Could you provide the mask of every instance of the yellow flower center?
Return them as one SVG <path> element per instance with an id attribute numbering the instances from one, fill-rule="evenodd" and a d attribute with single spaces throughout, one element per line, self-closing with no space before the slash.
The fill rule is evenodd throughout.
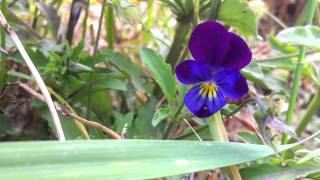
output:
<path id="1" fill-rule="evenodd" d="M 216 84 L 215 84 L 211 82 L 207 82 L 209 83 L 205 83 L 201 85 L 200 90 L 200 95 L 204 97 L 208 97 L 211 101 L 217 94 L 217 88 Z"/>

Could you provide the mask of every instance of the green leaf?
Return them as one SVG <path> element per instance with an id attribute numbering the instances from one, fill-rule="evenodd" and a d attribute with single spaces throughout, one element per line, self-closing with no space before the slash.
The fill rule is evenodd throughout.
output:
<path id="1" fill-rule="evenodd" d="M 121 133 L 123 129 L 123 127 L 124 129 L 126 125 L 127 127 L 127 128 L 131 126 L 134 116 L 134 113 L 133 112 L 129 112 L 126 114 L 122 114 L 118 112 L 114 111 L 116 112 L 113 112 L 114 115 L 116 119 L 115 123 L 116 131 L 119 133 Z"/>
<path id="2" fill-rule="evenodd" d="M 257 29 L 256 18 L 254 13 L 250 8 L 246 2 L 242 0 L 224 0 L 221 4 L 219 10 L 218 16 L 218 20 L 219 20 L 225 23 L 238 29 L 240 33 L 241 33 L 247 36 L 252 35 L 256 36 L 257 34 Z"/>
<path id="3" fill-rule="evenodd" d="M 295 71 L 296 65 L 297 63 L 296 59 L 292 58 L 282 58 L 284 59 L 279 59 L 264 61 L 258 61 L 256 62 L 260 67 L 265 68 L 274 68 L 286 70 L 291 71 Z M 307 77 L 318 85 L 320 85 L 319 79 L 317 77 L 316 71 L 312 64 L 310 63 L 305 63 L 303 69 L 302 74 L 306 76 Z"/>
<path id="4" fill-rule="evenodd" d="M 264 76 L 264 75 L 261 69 L 256 63 L 253 62 L 251 63 L 247 66 L 241 70 L 241 72 L 246 78 L 254 81 L 263 80 Z"/>
<path id="5" fill-rule="evenodd" d="M 93 92 L 90 94 L 91 98 L 91 110 L 95 113 L 99 120 L 101 122 L 104 124 L 110 123 L 110 119 L 109 121 L 110 116 L 112 113 L 112 98 L 109 94 L 109 93 L 102 91 L 98 91 L 100 92 Z M 87 100 L 87 96 L 85 96 L 84 99 L 85 102 Z"/>
<path id="6" fill-rule="evenodd" d="M 155 127 L 163 120 L 170 116 L 171 112 L 172 111 L 168 108 L 160 108 L 158 109 L 157 109 L 153 116 L 152 121 L 152 125 Z"/>
<path id="7" fill-rule="evenodd" d="M 303 176 L 303 178 L 314 180 L 319 180 L 320 178 L 320 171 L 316 171 L 314 172 L 310 172 Z"/>
<path id="8" fill-rule="evenodd" d="M 73 61 L 69 61 L 68 67 L 68 71 L 69 70 L 72 72 L 78 73 L 83 72 L 93 72 L 94 70 L 90 67 L 80 63 Z"/>
<path id="9" fill-rule="evenodd" d="M 122 81 L 118 79 L 117 79 L 107 76 L 105 79 L 101 80 L 100 79 L 96 85 L 94 85 L 93 90 L 99 90 L 108 89 L 112 89 L 126 91 L 127 89 L 126 84 Z"/>
<path id="10" fill-rule="evenodd" d="M 173 104 L 174 99 L 176 91 L 176 82 L 174 77 L 171 71 L 171 69 L 170 65 L 165 63 L 165 61 L 161 56 L 156 54 L 153 50 L 147 48 L 143 48 L 140 50 L 140 54 L 142 61 L 149 69 L 153 74 L 156 81 L 165 95 L 169 103 L 169 104 Z"/>
<path id="11" fill-rule="evenodd" d="M 285 85 L 279 78 L 277 79 L 275 79 L 273 74 L 269 73 L 268 74 L 264 74 L 261 67 L 265 67 L 263 65 L 264 62 L 262 62 L 256 61 L 258 62 L 250 63 L 248 66 L 241 70 L 241 72 L 247 79 L 256 83 L 265 88 L 267 88 L 273 91 L 278 92 L 282 91 L 286 92 L 287 91 L 287 87 Z"/>
<path id="12" fill-rule="evenodd" d="M 82 80 L 81 83 L 77 82 L 76 80 L 70 79 L 67 83 L 68 87 L 65 91 L 71 91 L 68 89 L 72 89 L 71 93 L 72 92 L 75 91 L 81 91 L 77 94 L 81 95 L 80 94 L 87 97 L 89 92 L 90 86 L 92 91 L 103 91 L 107 89 L 111 89 L 118 90 L 126 91 L 127 89 L 126 83 L 118 79 L 114 76 L 112 75 L 108 75 L 101 73 L 94 73 L 92 77 L 92 83 L 88 85 L 88 82 L 90 78 L 90 74 L 84 74 L 80 76 Z"/>
<path id="13" fill-rule="evenodd" d="M 136 130 L 136 132 L 135 133 L 131 132 L 128 133 L 131 134 L 135 137 L 133 138 L 157 138 L 161 135 L 159 130 L 158 127 L 156 127 L 152 126 L 151 120 L 153 116 L 154 112 L 156 108 L 157 102 L 155 99 L 156 98 L 151 98 L 148 102 L 141 106 L 138 111 L 137 116 L 135 119 L 134 126 Z"/>
<path id="14" fill-rule="evenodd" d="M 264 164 L 263 164 L 256 167 L 252 167 L 241 169 L 240 172 L 243 179 L 248 180 L 268 180 L 272 179 L 281 180 L 296 179 L 296 177 L 304 174 L 310 172 L 312 172 L 320 170 L 320 166 L 316 166 L 311 164 L 298 165 L 294 164 L 289 164 L 288 167 L 282 167 L 278 165 Z"/>
<path id="15" fill-rule="evenodd" d="M 139 90 L 143 90 L 143 84 L 141 79 L 143 75 L 143 72 L 139 66 L 135 64 L 128 58 L 119 53 L 117 53 L 110 51 L 106 51 L 100 54 L 102 55 L 99 56 L 103 56 L 105 60 L 105 61 L 110 62 L 114 65 L 121 71 L 127 74 L 128 74 L 131 79 L 132 83 L 135 87 L 135 88 Z"/>
<path id="16" fill-rule="evenodd" d="M 299 163 L 303 163 L 317 157 L 320 157 L 320 149 L 315 149 L 317 150 L 314 150 L 310 152 L 304 157 L 297 162 Z"/>
<path id="17" fill-rule="evenodd" d="M 89 141 L 46 142 L 36 142 L 0 143 L 0 179 L 28 179 L 69 179 L 115 179 L 119 180 L 124 179 L 150 179 L 155 178 L 218 168 L 244 163 L 274 155 L 273 151 L 265 145 L 242 144 L 238 143 L 219 142 L 179 141 L 156 140 L 93 140 Z M 278 147 L 282 150 L 292 147 L 292 145 L 288 145 Z"/>
<path id="18" fill-rule="evenodd" d="M 283 53 L 294 53 L 298 51 L 298 49 L 296 47 L 289 44 L 282 43 L 281 41 L 277 39 L 272 35 L 271 34 L 268 38 L 268 41 L 272 48 L 279 51 Z"/>
<path id="19" fill-rule="evenodd" d="M 262 144 L 261 140 L 259 138 L 256 134 L 245 131 L 241 131 L 243 132 L 238 132 L 237 134 L 241 140 L 242 140 L 247 143 L 256 144 Z"/>
<path id="20" fill-rule="evenodd" d="M 60 117 L 61 123 L 64 133 L 65 136 L 67 140 L 75 139 L 83 137 L 82 136 L 80 131 L 77 127 L 74 121 L 70 119 L 67 119 L 61 116 Z M 55 131 L 55 126 L 53 122 L 49 110 L 48 112 L 48 108 L 41 102 L 42 106 L 41 107 L 37 107 L 37 111 L 39 115 L 39 116 L 48 121 L 48 124 L 50 128 L 54 133 Z"/>
<path id="21" fill-rule="evenodd" d="M 76 47 L 72 49 L 71 58 L 70 56 L 71 60 L 76 60 L 80 57 L 79 56 L 84 49 L 85 44 L 84 41 L 85 40 L 81 40 Z"/>
<path id="22" fill-rule="evenodd" d="M 308 47 L 316 48 L 320 48 L 320 28 L 315 26 L 297 26 L 289 28 L 288 28 L 281 31 L 276 35 L 276 38 L 283 43 L 286 43 L 296 45 L 300 45 Z"/>
<path id="23" fill-rule="evenodd" d="M 26 80 L 29 80 L 34 81 L 34 78 L 30 75 L 26 74 L 22 72 L 19 72 L 11 70 L 6 73 L 10 76 L 11 76 L 19 78 Z"/>

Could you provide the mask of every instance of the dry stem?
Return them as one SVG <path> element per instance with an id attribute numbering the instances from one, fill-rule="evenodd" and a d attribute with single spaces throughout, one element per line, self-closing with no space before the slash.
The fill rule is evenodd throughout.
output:
<path id="1" fill-rule="evenodd" d="M 89 126 L 96 128 L 100 130 L 114 139 L 124 139 L 119 134 L 112 130 L 96 122 L 85 119 L 73 113 L 65 106 L 55 101 L 54 103 L 57 110 L 60 111 L 63 116 L 67 118 L 71 118 L 75 120 L 88 125 Z M 45 100 L 44 96 L 43 96 L 31 88 L 27 85 L 23 83 L 18 83 L 17 85 L 36 98 L 41 101 L 45 102 Z"/>
<path id="2" fill-rule="evenodd" d="M 35 66 L 30 58 L 27 53 L 16 33 L 8 23 L 2 12 L 0 10 L 0 25 L 12 39 L 14 43 L 17 47 L 22 56 L 30 70 L 36 81 L 42 93 L 49 108 L 57 133 L 58 139 L 61 141 L 65 141 L 65 137 L 63 131 L 58 115 L 51 97 L 48 91 L 44 82 Z"/>

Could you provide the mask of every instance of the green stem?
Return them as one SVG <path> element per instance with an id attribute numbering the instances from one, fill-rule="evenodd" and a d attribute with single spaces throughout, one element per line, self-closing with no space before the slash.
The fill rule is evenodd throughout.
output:
<path id="1" fill-rule="evenodd" d="M 300 136 L 307 126 L 311 121 L 314 114 L 319 108 L 320 110 L 320 90 L 319 88 L 316 94 L 312 99 L 308 107 L 304 116 L 300 122 L 295 130 L 297 135 Z M 295 140 L 291 138 L 288 142 L 288 143 L 292 143 L 296 141 Z"/>
<path id="2" fill-rule="evenodd" d="M 289 59 L 298 57 L 300 53 L 293 53 L 291 54 L 284 55 L 282 56 L 274 57 L 263 59 L 255 59 L 254 61 L 258 64 L 266 62 L 275 61 L 280 61 L 286 59 L 288 59 L 289 61 Z M 307 51 L 306 54 L 307 55 L 313 54 L 318 52 L 320 51 L 315 50 L 317 51 L 311 50 L 313 51 Z"/>
<path id="3" fill-rule="evenodd" d="M 248 99 L 244 101 L 234 110 L 228 114 L 226 114 L 224 118 L 227 119 L 231 117 L 237 113 L 246 105 L 251 102 L 255 102 L 255 99 L 250 99 L 252 98 Z"/>
<path id="4" fill-rule="evenodd" d="M 190 24 L 188 23 L 182 22 L 178 22 L 177 26 L 176 27 L 174 39 L 168 54 L 166 60 L 171 66 L 173 68 L 174 68 L 178 61 L 182 50 L 183 50 L 183 45 L 185 41 L 187 36 L 190 29 Z"/>
<path id="5" fill-rule="evenodd" d="M 306 47 L 302 46 L 304 47 L 301 47 L 299 55 L 295 73 L 295 76 L 292 89 L 290 98 L 288 112 L 287 110 L 286 123 L 289 125 L 291 125 L 293 115 L 294 109 L 295 111 L 296 101 L 300 84 L 303 67 L 303 62 L 305 55 L 306 51 Z M 307 23 L 308 25 L 312 24 L 312 22 L 316 7 L 317 3 L 317 0 L 310 0 L 311 5 L 309 7 L 309 13 L 307 17 Z M 286 134 L 283 134 L 282 140 L 282 144 L 286 144 L 288 140 L 288 138 Z"/>
<path id="6" fill-rule="evenodd" d="M 320 108 L 320 90 L 318 90 L 318 91 L 314 97 L 312 99 L 303 118 L 298 125 L 296 129 L 296 132 L 298 136 L 300 136 L 308 124 L 312 119 L 313 114 L 317 111 L 316 110 Z"/>
<path id="7" fill-rule="evenodd" d="M 213 140 L 222 141 L 228 141 L 228 137 L 222 120 L 222 117 L 219 111 L 212 116 L 207 119 L 207 123 L 210 131 L 211 136 Z"/>
<path id="8" fill-rule="evenodd" d="M 175 32 L 175 36 L 173 42 L 171 46 L 168 54 L 166 58 L 166 62 L 170 64 L 172 68 L 173 69 L 174 69 L 179 60 L 182 50 L 183 52 L 184 47 L 184 43 L 186 39 L 187 36 L 188 38 L 188 32 L 189 34 L 190 27 L 189 23 L 185 22 L 180 22 L 178 21 Z M 153 92 L 154 96 L 158 98 L 161 96 L 161 90 L 159 86 L 158 85 L 154 88 Z"/>
<path id="9" fill-rule="evenodd" d="M 167 128 L 164 134 L 163 139 L 168 139 L 170 136 L 172 131 L 178 126 L 179 122 L 177 119 L 178 116 L 181 112 L 184 106 L 184 103 L 182 102 L 177 110 L 174 115 L 172 119 L 172 123 L 171 121 Z"/>
<path id="10" fill-rule="evenodd" d="M 31 25 L 32 29 L 37 29 L 38 15 L 38 8 L 36 7 L 33 14 L 34 18 L 33 16 L 32 27 Z"/>
<path id="11" fill-rule="evenodd" d="M 114 12 L 113 8 L 110 6 L 109 6 L 105 14 L 106 22 L 107 36 L 108 48 L 112 50 L 114 49 L 115 30 Z"/>
<path id="12" fill-rule="evenodd" d="M 207 119 L 207 123 L 209 127 L 210 133 L 213 140 L 220 141 L 229 141 L 228 138 L 226 130 L 224 126 L 222 118 L 220 112 L 217 112 L 212 116 Z M 240 180 L 242 179 L 239 172 L 238 168 L 236 166 L 232 166 L 224 169 L 229 175 L 232 178 L 230 179 Z"/>
<path id="13" fill-rule="evenodd" d="M 154 14 L 155 0 L 149 0 L 148 5 L 148 9 L 147 11 L 148 17 L 146 25 L 146 29 L 149 30 L 151 27 L 153 19 Z"/>
<path id="14" fill-rule="evenodd" d="M 213 0 L 211 4 L 210 10 L 210 14 L 208 19 L 212 20 L 216 20 L 218 17 L 219 8 L 221 3 L 221 0 Z"/>
<path id="15" fill-rule="evenodd" d="M 96 55 L 98 51 L 98 47 L 101 34 L 102 24 L 105 11 L 105 7 L 107 2 L 107 0 L 103 0 L 101 13 L 100 15 L 98 29 L 96 37 L 94 49 L 93 56 L 91 63 L 91 67 L 95 67 L 94 66 L 96 62 Z M 87 119 L 90 119 L 91 100 L 91 96 L 92 88 L 90 85 L 89 90 L 89 94 L 87 102 L 87 108 L 86 115 Z M 93 77 L 93 73 L 90 73 L 89 79 L 89 83 L 91 83 Z"/>
<path id="16" fill-rule="evenodd" d="M 83 24 L 82 35 L 82 39 L 85 39 L 86 35 L 87 28 L 87 24 L 89 13 L 90 4 L 90 0 L 87 0 L 86 4 L 85 15 Z"/>
<path id="17" fill-rule="evenodd" d="M 200 0 L 194 0 L 194 20 L 193 25 L 196 26 L 200 21 L 199 14 L 200 4 Z"/>
<path id="18" fill-rule="evenodd" d="M 1 88 L 6 84 L 7 78 L 6 61 L 6 56 L 2 53 L 1 53 L 0 70 L 0 88 Z M 5 28 L 1 28 L 0 32 L 1 38 L 1 48 L 6 49 L 6 33 L 4 29 Z M 7 16 L 7 2 L 6 0 L 2 0 L 1 9 L 2 12 L 4 16 Z"/>
<path id="19" fill-rule="evenodd" d="M 297 19 L 296 20 L 294 25 L 297 26 L 303 25 L 303 24 L 307 17 L 310 9 L 311 7 L 309 6 L 312 6 L 312 1 L 307 1 L 306 5 L 304 7 L 300 13 Z"/>

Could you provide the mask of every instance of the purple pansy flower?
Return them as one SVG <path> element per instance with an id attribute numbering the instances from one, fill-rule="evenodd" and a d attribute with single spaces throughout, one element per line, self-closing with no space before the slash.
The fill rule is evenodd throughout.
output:
<path id="1" fill-rule="evenodd" d="M 197 25 L 191 35 L 189 43 L 189 48 L 192 55 L 195 60 L 185 60 L 176 67 L 176 76 L 179 81 L 184 84 L 193 86 L 187 93 L 184 98 L 184 102 L 187 108 L 196 116 L 202 118 L 208 117 L 223 108 L 226 103 L 226 99 L 236 100 L 248 93 L 248 86 L 245 78 L 240 74 L 240 70 L 250 63 L 252 56 L 251 50 L 243 39 L 237 35 L 231 32 L 228 32 L 220 23 L 213 21 L 207 21 L 198 25 Z"/>

